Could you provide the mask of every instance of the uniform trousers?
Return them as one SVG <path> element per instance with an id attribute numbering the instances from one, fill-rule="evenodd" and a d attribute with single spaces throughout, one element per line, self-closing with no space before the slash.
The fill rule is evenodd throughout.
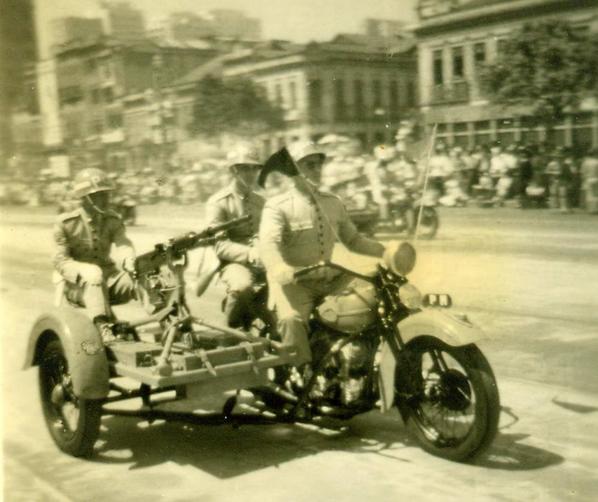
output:
<path id="1" fill-rule="evenodd" d="M 351 276 L 344 274 L 337 274 L 332 279 L 326 278 L 304 280 L 283 286 L 273 280 L 269 281 L 269 303 L 274 307 L 276 316 L 278 332 L 282 339 L 283 345 L 295 352 L 297 365 L 311 362 L 312 356 L 309 339 L 308 321 L 314 309 L 326 296 L 341 292 L 352 280 Z"/>
<path id="2" fill-rule="evenodd" d="M 135 297 L 135 288 L 133 279 L 128 272 L 118 269 L 114 266 L 102 268 L 96 264 L 74 261 L 65 265 L 63 272 L 66 282 L 65 294 L 70 301 L 86 308 L 92 318 L 102 315 L 112 317 L 110 306 L 126 303 Z"/>
<path id="3" fill-rule="evenodd" d="M 223 267 L 220 273 L 220 280 L 225 284 L 226 290 L 226 296 L 224 306 L 224 312 L 228 325 L 233 328 L 246 327 L 259 313 L 254 310 L 260 306 L 254 305 L 255 296 L 254 289 L 254 285 L 261 280 L 265 280 L 263 273 L 259 268 L 237 263 L 229 263 Z"/>

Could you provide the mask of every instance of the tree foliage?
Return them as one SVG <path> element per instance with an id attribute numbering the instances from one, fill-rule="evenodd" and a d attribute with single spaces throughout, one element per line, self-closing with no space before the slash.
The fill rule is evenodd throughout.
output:
<path id="1" fill-rule="evenodd" d="M 282 128 L 284 124 L 283 110 L 271 104 L 266 97 L 263 89 L 249 79 L 238 79 L 227 81 L 211 76 L 207 76 L 198 83 L 192 121 L 189 128 L 193 135 L 201 134 L 212 137 L 228 133 L 243 137 L 252 137 L 258 134 Z"/>
<path id="2" fill-rule="evenodd" d="M 598 97 L 598 37 L 583 32 L 560 20 L 525 25 L 509 39 L 505 40 L 497 59 L 483 68 L 481 74 L 482 87 L 491 102 L 509 105 L 526 105 L 530 107 L 532 115 L 548 128 L 563 120 L 566 112 L 576 110 L 584 96 L 591 94 Z"/>

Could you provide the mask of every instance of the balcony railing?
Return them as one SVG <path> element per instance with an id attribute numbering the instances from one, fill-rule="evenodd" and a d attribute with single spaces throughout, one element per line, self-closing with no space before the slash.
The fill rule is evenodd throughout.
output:
<path id="1" fill-rule="evenodd" d="M 456 81 L 448 84 L 437 85 L 432 87 L 431 100 L 431 104 L 446 104 L 453 103 L 468 102 L 470 98 L 470 84 L 466 81 Z"/>

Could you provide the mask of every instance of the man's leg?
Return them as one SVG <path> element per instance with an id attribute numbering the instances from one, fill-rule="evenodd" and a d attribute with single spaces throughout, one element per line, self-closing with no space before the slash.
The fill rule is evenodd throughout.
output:
<path id="1" fill-rule="evenodd" d="M 233 328 L 244 327 L 248 314 L 247 310 L 250 306 L 253 296 L 253 275 L 249 268 L 237 263 L 232 263 L 225 266 L 221 273 L 221 279 L 225 285 L 227 294 L 224 311 L 228 325 Z"/>
<path id="2" fill-rule="evenodd" d="M 296 366 L 311 362 L 312 356 L 309 343 L 307 322 L 314 306 L 314 295 L 309 289 L 299 284 L 291 284 L 282 286 L 272 281 L 269 282 L 271 301 L 274 305 L 276 310 L 277 324 L 278 331 L 285 346 L 294 348 L 296 352 Z"/>

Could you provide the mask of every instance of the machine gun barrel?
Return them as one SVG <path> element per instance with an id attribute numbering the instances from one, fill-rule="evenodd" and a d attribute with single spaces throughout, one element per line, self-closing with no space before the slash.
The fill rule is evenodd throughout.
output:
<path id="1" fill-rule="evenodd" d="M 181 256 L 187 251 L 197 247 L 209 245 L 213 244 L 220 236 L 224 236 L 228 230 L 248 223 L 251 219 L 248 215 L 225 222 L 224 224 L 210 226 L 198 232 L 188 232 L 171 239 L 164 243 L 156 244 L 154 250 L 138 256 L 135 261 L 135 268 L 137 275 L 142 274 L 158 268 L 165 262 L 168 251 L 172 257 Z"/>

